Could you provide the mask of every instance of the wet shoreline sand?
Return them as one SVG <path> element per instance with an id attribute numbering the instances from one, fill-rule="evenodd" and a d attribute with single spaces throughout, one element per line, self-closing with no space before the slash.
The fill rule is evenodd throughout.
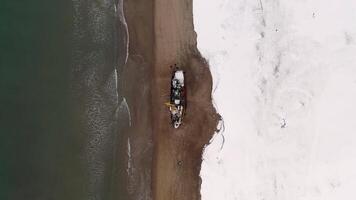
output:
<path id="1" fill-rule="evenodd" d="M 123 71 L 123 94 L 126 98 L 131 111 L 132 119 L 132 126 L 127 129 L 122 142 L 128 141 L 126 147 L 130 145 L 130 158 L 126 160 L 130 167 L 126 173 L 127 188 L 126 193 L 130 199 L 152 199 L 159 200 L 200 199 L 200 185 L 201 181 L 199 176 L 203 149 L 214 133 L 218 117 L 212 104 L 211 100 L 212 78 L 207 64 L 196 48 L 196 36 L 193 25 L 192 0 L 157 0 L 153 1 L 137 0 L 124 0 L 124 10 L 129 32 L 129 56 L 128 61 Z M 164 104 L 169 98 L 171 70 L 170 65 L 179 64 L 186 73 L 187 98 L 188 102 L 187 111 L 182 127 L 175 129 L 171 126 L 169 113 Z M 125 153 L 129 150 L 120 147 Z"/>

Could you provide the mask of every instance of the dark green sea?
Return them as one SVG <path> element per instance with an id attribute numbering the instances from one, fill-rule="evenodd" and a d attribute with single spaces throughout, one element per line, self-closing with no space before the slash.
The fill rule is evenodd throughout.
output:
<path id="1" fill-rule="evenodd" d="M 1 0 L 0 5 L 0 200 L 44 200 L 119 199 L 120 195 L 116 189 L 120 187 L 119 181 L 112 179 L 118 176 L 112 166 L 119 165 L 115 155 L 115 147 L 121 126 L 126 126 L 119 119 L 126 119 L 126 114 L 120 111 L 119 105 L 122 100 L 117 84 L 126 56 L 126 31 L 120 15 L 120 2 L 105 0 L 36 0 L 28 1 Z"/>

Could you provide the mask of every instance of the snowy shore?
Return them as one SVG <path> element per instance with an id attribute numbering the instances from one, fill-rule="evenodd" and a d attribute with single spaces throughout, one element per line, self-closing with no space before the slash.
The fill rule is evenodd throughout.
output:
<path id="1" fill-rule="evenodd" d="M 284 1 L 194 0 L 194 23 L 198 38 L 198 47 L 203 56 L 208 59 L 213 75 L 215 89 L 213 95 L 217 110 L 224 117 L 225 131 L 216 135 L 205 150 L 201 173 L 202 181 L 202 200 L 254 200 L 303 199 L 308 200 L 349 199 L 356 196 L 355 188 L 356 184 L 356 116 L 356 29 L 356 2 L 346 0 L 340 1 L 333 0 L 323 1 Z"/>

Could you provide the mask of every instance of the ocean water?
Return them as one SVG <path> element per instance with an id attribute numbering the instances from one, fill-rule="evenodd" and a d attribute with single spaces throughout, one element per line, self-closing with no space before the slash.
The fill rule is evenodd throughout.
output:
<path id="1" fill-rule="evenodd" d="M 121 71 L 127 56 L 126 29 L 122 16 L 121 2 L 115 1 L 87 0 L 60 1 L 48 0 L 20 1 L 3 0 L 0 7 L 0 199 L 22 200 L 77 199 L 109 199 L 120 196 L 116 190 L 121 184 L 119 180 L 113 180 L 116 176 L 113 167 L 117 161 L 115 154 L 115 148 L 121 125 L 127 124 L 127 114 L 119 109 L 122 98 L 118 89 Z"/>

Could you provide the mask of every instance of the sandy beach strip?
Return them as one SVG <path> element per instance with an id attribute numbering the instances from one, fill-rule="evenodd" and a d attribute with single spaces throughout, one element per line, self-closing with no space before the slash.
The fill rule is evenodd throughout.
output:
<path id="1" fill-rule="evenodd" d="M 135 79 L 124 94 L 130 106 L 133 121 L 128 136 L 131 142 L 131 165 L 134 169 L 131 174 L 127 174 L 127 181 L 131 186 L 130 199 L 179 200 L 200 200 L 200 185 L 201 181 L 199 175 L 203 148 L 209 141 L 215 130 L 218 118 L 211 101 L 212 79 L 208 66 L 196 48 L 196 36 L 193 25 L 192 0 L 156 0 L 152 1 L 140 0 L 124 0 L 124 9 L 129 31 L 129 54 L 128 63 L 124 71 L 124 80 Z M 169 67 L 174 64 L 179 65 L 186 73 L 187 101 L 187 112 L 182 127 L 175 129 L 171 126 L 169 113 L 164 104 L 169 99 L 170 81 L 172 69 Z"/>

